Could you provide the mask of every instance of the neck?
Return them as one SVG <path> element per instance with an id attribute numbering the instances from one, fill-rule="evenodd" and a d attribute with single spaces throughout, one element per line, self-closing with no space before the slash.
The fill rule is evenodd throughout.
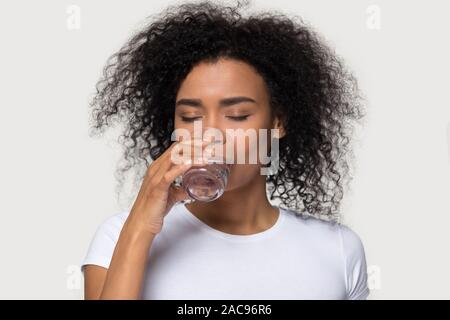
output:
<path id="1" fill-rule="evenodd" d="M 241 187 L 229 191 L 225 191 L 223 195 L 217 199 L 211 202 L 195 202 L 185 205 L 187 209 L 206 224 L 220 231 L 232 234 L 238 234 L 242 235 L 258 233 L 268 229 L 275 224 L 278 218 L 278 209 L 273 207 L 267 199 L 266 190 L 266 176 L 262 175 L 258 175 L 258 177 L 253 180 L 248 184 Z"/>

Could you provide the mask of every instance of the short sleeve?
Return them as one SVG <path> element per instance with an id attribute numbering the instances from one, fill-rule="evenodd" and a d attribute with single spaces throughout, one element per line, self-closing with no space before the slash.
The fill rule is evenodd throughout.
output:
<path id="1" fill-rule="evenodd" d="M 365 300 L 369 295 L 367 267 L 364 246 L 359 236 L 347 226 L 341 225 L 340 230 L 342 250 L 345 262 L 345 273 L 347 292 L 347 298 L 351 300 Z"/>
<path id="2" fill-rule="evenodd" d="M 86 254 L 81 264 L 81 271 L 84 272 L 84 266 L 90 264 L 100 266 L 105 268 L 109 268 L 113 253 L 123 225 L 126 219 L 126 213 L 119 213 L 104 220 L 98 227 L 91 241 Z"/>

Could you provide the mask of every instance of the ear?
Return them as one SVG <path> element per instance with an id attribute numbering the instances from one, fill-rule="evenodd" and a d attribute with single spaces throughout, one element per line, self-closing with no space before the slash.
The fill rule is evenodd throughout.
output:
<path id="1" fill-rule="evenodd" d="M 278 136 L 276 133 L 274 137 L 280 139 L 285 136 L 286 133 L 285 128 L 283 122 L 279 117 L 275 117 L 274 122 L 274 129 L 278 129 Z"/>

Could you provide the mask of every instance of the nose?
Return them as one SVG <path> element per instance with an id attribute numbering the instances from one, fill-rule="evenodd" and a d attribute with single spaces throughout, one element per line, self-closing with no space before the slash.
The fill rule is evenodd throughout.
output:
<path id="1" fill-rule="evenodd" d="M 224 143 L 226 140 L 225 130 L 219 127 L 209 126 L 205 127 L 203 127 L 203 138 L 208 140 L 209 141 L 221 141 Z"/>
<path id="2" fill-rule="evenodd" d="M 209 140 L 212 140 L 211 137 L 219 137 L 221 141 L 225 141 L 225 131 L 220 122 L 216 117 L 212 116 L 207 116 L 203 119 L 198 121 L 198 122 L 194 123 L 194 130 L 197 126 L 197 128 L 201 128 L 202 135 L 206 135 Z"/>

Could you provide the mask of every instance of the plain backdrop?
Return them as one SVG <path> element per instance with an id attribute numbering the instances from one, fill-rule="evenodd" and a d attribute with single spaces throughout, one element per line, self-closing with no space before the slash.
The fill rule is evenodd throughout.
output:
<path id="1" fill-rule="evenodd" d="M 114 172 L 122 151 L 115 141 L 114 131 L 101 140 L 88 137 L 88 102 L 105 62 L 150 15 L 159 12 L 174 1 L 61 1 L 15 1 L 0 1 L 0 144 L 0 199 L 1 211 L 0 234 L 0 299 L 81 299 L 83 295 L 83 279 L 79 271 L 79 265 L 98 225 L 109 216 L 126 209 L 131 204 L 116 198 Z M 356 165 L 355 177 L 344 201 L 344 221 L 359 234 L 365 245 L 372 299 L 448 299 L 450 260 L 448 246 L 450 242 L 450 153 L 449 58 L 450 3 L 446 1 L 361 1 L 327 1 L 253 0 L 252 10 L 278 10 L 289 15 L 298 15 L 315 27 L 354 72 L 367 101 L 366 124 L 355 141 Z"/>

